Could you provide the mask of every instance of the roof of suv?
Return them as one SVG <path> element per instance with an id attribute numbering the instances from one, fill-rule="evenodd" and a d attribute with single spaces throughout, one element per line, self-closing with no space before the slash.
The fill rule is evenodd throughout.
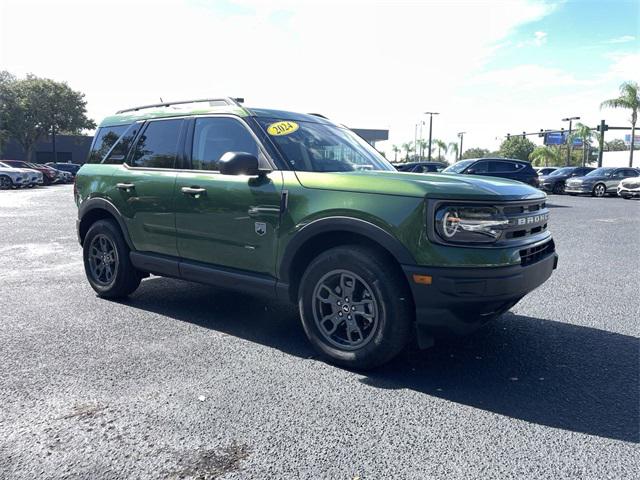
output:
<path id="1" fill-rule="evenodd" d="M 252 116 L 257 117 L 313 122 L 333 125 L 333 122 L 318 114 L 307 114 L 271 109 L 249 108 L 231 99 L 227 103 L 223 103 L 224 99 L 203 100 L 199 100 L 144 106 L 120 111 L 114 115 L 107 117 L 100 123 L 99 127 L 129 124 L 136 121 L 156 118 L 210 114 L 229 114 L 244 117 Z"/>

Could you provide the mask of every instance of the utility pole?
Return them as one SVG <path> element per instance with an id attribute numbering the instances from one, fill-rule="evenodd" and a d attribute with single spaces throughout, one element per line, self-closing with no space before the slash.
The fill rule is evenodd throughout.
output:
<path id="1" fill-rule="evenodd" d="M 440 113 L 436 112 L 424 112 L 424 114 L 428 114 L 430 116 L 429 127 L 429 132 L 428 153 L 428 161 L 432 161 L 432 156 L 431 152 L 432 148 L 432 129 L 433 115 L 437 115 Z"/>
<path id="2" fill-rule="evenodd" d="M 417 138 L 418 124 L 415 124 L 414 137 L 414 153 L 417 153 Z M 409 159 L 410 161 L 410 158 Z"/>
<path id="3" fill-rule="evenodd" d="M 463 152 L 462 150 L 463 146 L 463 140 L 464 134 L 467 132 L 460 132 L 457 134 L 460 139 L 459 150 L 458 155 L 458 159 L 456 160 L 460 160 L 462 156 Z"/>
<path id="4" fill-rule="evenodd" d="M 599 133 L 599 141 L 598 164 L 598 168 L 602 167 L 603 157 L 604 143 L 604 139 L 605 131 L 608 130 L 608 124 L 607 126 L 604 119 L 602 119 L 597 129 Z"/>
<path id="5" fill-rule="evenodd" d="M 577 116 L 573 116 L 575 117 L 571 117 L 563 118 L 562 121 L 568 121 L 569 123 L 569 128 L 567 138 L 567 153 L 566 166 L 570 166 L 572 139 L 569 137 L 571 137 L 572 129 L 572 121 L 574 120 L 578 120 L 581 118 Z"/>
<path id="6" fill-rule="evenodd" d="M 420 152 L 419 156 L 419 160 L 422 160 L 424 151 L 423 150 L 423 126 L 425 123 L 424 121 L 420 121 L 419 126 L 420 124 L 419 139 L 420 143 L 419 144 Z"/>

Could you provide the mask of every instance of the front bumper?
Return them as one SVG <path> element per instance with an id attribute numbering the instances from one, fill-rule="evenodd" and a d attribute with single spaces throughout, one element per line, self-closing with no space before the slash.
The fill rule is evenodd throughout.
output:
<path id="1" fill-rule="evenodd" d="M 565 187 L 565 193 L 582 194 L 591 194 L 593 189 L 593 185 L 570 185 L 566 184 Z"/>
<path id="2" fill-rule="evenodd" d="M 632 189 L 620 186 L 617 188 L 617 192 L 618 196 L 625 197 L 640 197 L 640 188 L 632 188 Z"/>
<path id="3" fill-rule="evenodd" d="M 416 321 L 420 341 L 421 336 L 465 335 L 471 333 L 508 310 L 527 294 L 545 282 L 557 266 L 558 255 L 553 251 L 536 262 L 526 266 L 518 265 L 503 267 L 465 268 L 454 267 L 448 268 L 403 265 L 403 270 L 411 288 L 416 309 Z M 414 275 L 426 275 L 432 278 L 430 285 L 419 284 L 414 281 Z"/>

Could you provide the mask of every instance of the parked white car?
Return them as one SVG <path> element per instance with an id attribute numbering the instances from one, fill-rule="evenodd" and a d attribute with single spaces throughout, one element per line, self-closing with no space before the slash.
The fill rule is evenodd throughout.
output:
<path id="1" fill-rule="evenodd" d="M 617 188 L 618 197 L 619 196 L 625 199 L 629 199 L 633 197 L 640 197 L 640 177 L 632 177 L 621 180 Z"/>
<path id="2" fill-rule="evenodd" d="M 0 161 L 0 189 L 6 189 L 22 187 L 29 185 L 30 181 L 29 173 L 25 170 L 21 169 L 17 169 L 4 166 Z"/>
<path id="3" fill-rule="evenodd" d="M 9 164 L 3 163 L 5 162 L 0 162 L 0 168 L 7 168 L 20 171 L 27 174 L 29 180 L 21 186 L 26 187 L 32 187 L 43 184 L 43 177 L 42 173 L 36 170 L 32 169 L 20 168 L 14 167 Z"/>

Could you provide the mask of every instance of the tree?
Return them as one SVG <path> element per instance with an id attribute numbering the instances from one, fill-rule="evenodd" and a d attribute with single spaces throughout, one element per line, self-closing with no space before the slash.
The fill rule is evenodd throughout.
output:
<path id="1" fill-rule="evenodd" d="M 614 140 L 604 142 L 604 150 L 607 151 L 624 151 L 628 149 L 627 145 L 625 143 L 622 139 L 612 139 Z"/>
<path id="2" fill-rule="evenodd" d="M 8 101 L 10 101 L 9 92 L 8 88 L 11 83 L 15 81 L 15 77 L 7 71 L 0 71 L 0 154 L 2 153 L 9 138 L 8 124 L 9 120 L 8 113 L 8 109 L 4 108 Z"/>
<path id="3" fill-rule="evenodd" d="M 459 148 L 459 146 L 457 142 L 450 142 L 448 145 L 448 149 L 449 151 L 454 153 L 454 162 L 458 160 Z"/>
<path id="4" fill-rule="evenodd" d="M 500 146 L 499 153 L 501 157 L 517 159 L 527 161 L 530 155 L 534 150 L 536 145 L 528 139 L 521 136 L 512 136 L 504 140 Z"/>
<path id="5" fill-rule="evenodd" d="M 569 144 L 573 144 L 574 139 L 578 138 L 582 141 L 583 153 L 582 165 L 584 166 L 587 162 L 588 152 L 591 146 L 591 141 L 594 135 L 591 129 L 587 126 L 581 123 L 577 123 L 574 130 L 572 132 L 567 141 Z"/>
<path id="6" fill-rule="evenodd" d="M 414 150 L 414 146 L 412 142 L 406 142 L 408 143 L 403 143 L 402 146 L 403 150 L 406 152 L 405 161 L 409 161 L 409 154 Z"/>
<path id="7" fill-rule="evenodd" d="M 489 150 L 480 148 L 473 148 L 466 150 L 462 155 L 460 159 L 469 159 L 480 158 L 488 156 L 489 152 Z"/>
<path id="8" fill-rule="evenodd" d="M 401 147 L 397 145 L 393 145 L 392 147 L 392 151 L 394 154 L 394 162 L 397 162 L 397 157 L 399 152 L 400 154 L 401 150 Z"/>
<path id="9" fill-rule="evenodd" d="M 442 152 L 446 155 L 448 148 L 447 144 L 443 141 L 438 139 L 434 139 L 433 142 L 438 150 L 438 160 L 442 159 L 441 152 Z"/>
<path id="10" fill-rule="evenodd" d="M 633 167 L 633 160 L 635 133 L 635 128 L 638 115 L 638 111 L 640 104 L 639 87 L 637 82 L 628 81 L 622 83 L 620 86 L 620 96 L 616 98 L 603 101 L 601 104 L 601 108 L 623 108 L 631 110 L 631 116 L 630 120 L 632 125 L 629 163 L 629 167 Z"/>
<path id="11" fill-rule="evenodd" d="M 63 133 L 74 134 L 86 129 L 95 128 L 95 123 L 86 116 L 86 102 L 82 93 L 72 90 L 67 84 L 30 75 L 23 79 L 17 79 L 6 72 L 2 72 L 0 84 L 0 117 L 9 136 L 16 139 L 25 150 L 27 162 L 31 160 L 33 148 L 37 141 L 50 134 Z"/>
<path id="12" fill-rule="evenodd" d="M 553 166 L 560 165 L 561 159 L 559 153 L 557 149 L 549 146 L 539 146 L 534 149 L 534 151 L 530 154 L 529 159 L 534 165 L 539 166 Z"/>
<path id="13" fill-rule="evenodd" d="M 419 152 L 420 152 L 419 156 L 422 161 L 424 154 L 424 153 L 428 148 L 428 142 L 422 139 L 419 139 L 418 142 Z"/>

